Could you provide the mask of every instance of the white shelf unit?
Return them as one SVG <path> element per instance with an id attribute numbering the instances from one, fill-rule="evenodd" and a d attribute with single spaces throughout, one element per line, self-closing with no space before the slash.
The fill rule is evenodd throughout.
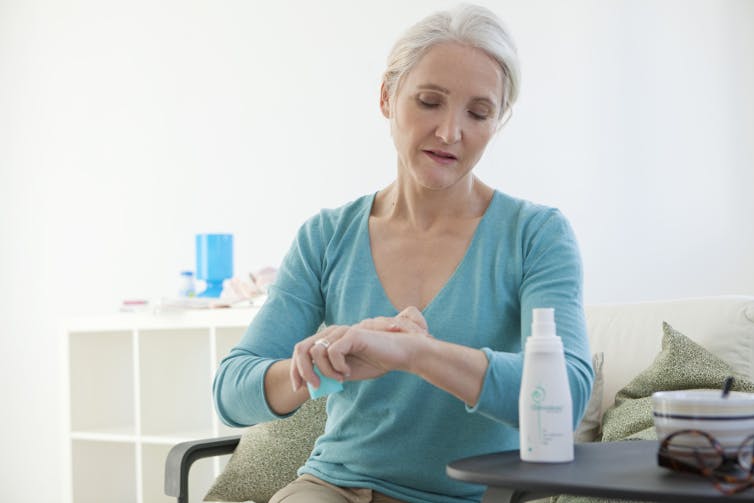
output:
<path id="1" fill-rule="evenodd" d="M 164 495 L 164 469 L 166 456 L 172 445 L 182 441 L 237 434 L 242 430 L 225 427 L 214 412 L 211 394 L 212 380 L 219 361 L 237 344 L 258 309 L 254 307 L 202 310 L 172 310 L 155 313 L 120 313 L 69 320 L 64 327 L 64 395 L 67 399 L 64 414 L 66 472 L 64 493 L 66 502 L 79 503 L 101 502 L 154 503 L 175 501 Z M 226 461 L 226 457 L 219 459 L 202 459 L 191 467 L 190 502 L 199 502 Z"/>

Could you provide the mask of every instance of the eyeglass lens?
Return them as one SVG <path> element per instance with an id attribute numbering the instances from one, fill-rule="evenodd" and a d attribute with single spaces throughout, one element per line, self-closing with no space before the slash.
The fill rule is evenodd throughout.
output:
<path id="1" fill-rule="evenodd" d="M 740 466 L 747 471 L 750 472 L 752 471 L 752 466 L 754 463 L 754 435 L 746 438 L 739 448 L 737 455 L 737 460 Z"/>
<path id="2" fill-rule="evenodd" d="M 686 432 L 679 432 L 670 436 L 666 440 L 666 447 L 669 455 L 679 461 L 701 468 L 715 469 L 723 464 L 724 460 L 724 451 L 722 451 L 712 438 L 700 432 L 692 431 Z M 748 461 L 751 462 L 751 456 Z"/>

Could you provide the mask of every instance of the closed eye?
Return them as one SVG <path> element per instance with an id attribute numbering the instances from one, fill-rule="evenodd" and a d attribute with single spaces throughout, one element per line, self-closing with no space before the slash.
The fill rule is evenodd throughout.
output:
<path id="1" fill-rule="evenodd" d="M 420 99 L 422 98 L 417 98 L 417 101 L 419 105 L 423 108 L 435 108 L 439 106 L 439 103 L 435 102 L 427 101 Z"/>

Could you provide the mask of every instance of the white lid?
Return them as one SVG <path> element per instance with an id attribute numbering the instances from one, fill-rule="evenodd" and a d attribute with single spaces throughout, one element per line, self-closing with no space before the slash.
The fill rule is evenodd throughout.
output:
<path id="1" fill-rule="evenodd" d="M 532 323 L 554 323 L 554 308 L 534 308 L 532 312 Z"/>
<path id="2" fill-rule="evenodd" d="M 532 312 L 532 317 L 531 336 L 537 338 L 552 337 L 556 337 L 556 327 L 554 319 L 554 308 L 534 308 Z"/>

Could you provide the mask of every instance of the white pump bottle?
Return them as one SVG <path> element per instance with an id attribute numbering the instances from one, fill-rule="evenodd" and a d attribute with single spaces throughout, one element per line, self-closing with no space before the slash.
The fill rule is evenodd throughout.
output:
<path id="1" fill-rule="evenodd" d="M 566 462 L 574 460 L 573 428 L 572 421 L 572 403 L 569 382 L 567 376 L 562 341 L 556 334 L 556 328 L 554 318 L 554 309 L 550 308 L 533 309 L 531 334 L 526 343 L 519 401 L 520 456 L 523 461 L 540 462 Z"/>

